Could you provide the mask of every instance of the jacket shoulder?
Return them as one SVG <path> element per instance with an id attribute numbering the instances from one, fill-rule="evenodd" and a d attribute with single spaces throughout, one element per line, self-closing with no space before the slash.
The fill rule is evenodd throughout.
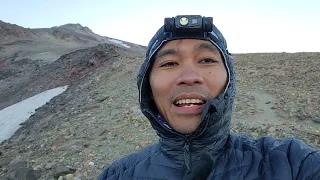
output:
<path id="1" fill-rule="evenodd" d="M 98 178 L 99 180 L 124 179 L 122 180 L 128 179 L 132 179 L 134 175 L 135 167 L 136 165 L 146 159 L 150 158 L 151 154 L 151 150 L 153 147 L 153 145 L 145 148 L 139 152 L 133 153 L 127 156 L 120 159 L 114 161 L 106 168 L 101 173 Z"/>
<path id="2" fill-rule="evenodd" d="M 262 161 L 262 167 L 264 167 L 265 171 L 271 173 L 282 173 L 286 171 L 291 172 L 292 178 L 295 179 L 320 179 L 320 151 L 310 146 L 309 146 L 299 139 L 293 138 L 278 139 L 274 137 L 266 136 L 256 139 L 243 135 L 235 135 L 234 133 L 231 137 L 232 146 L 237 149 L 241 149 L 244 151 L 252 151 L 257 153 L 261 155 Z"/>
<path id="3" fill-rule="evenodd" d="M 276 164 L 280 168 L 281 166 L 290 165 L 293 179 L 309 179 L 320 180 L 320 151 L 306 144 L 302 141 L 298 139 L 294 138 L 287 138 L 282 140 L 275 140 L 270 142 L 268 153 L 268 158 L 271 164 Z M 283 154 L 283 156 L 280 155 Z"/>

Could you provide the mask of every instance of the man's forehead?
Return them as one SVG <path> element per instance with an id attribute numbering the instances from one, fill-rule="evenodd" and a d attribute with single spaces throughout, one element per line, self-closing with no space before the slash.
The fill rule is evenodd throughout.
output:
<path id="1" fill-rule="evenodd" d="M 170 41 L 163 45 L 164 46 L 160 48 L 156 54 L 155 58 L 159 58 L 164 56 L 167 55 L 178 53 L 178 50 L 182 47 L 188 47 L 188 50 L 193 51 L 197 51 L 206 50 L 211 51 L 215 53 L 219 51 L 216 46 L 211 43 L 211 42 L 204 40 L 187 40 L 183 39 L 181 40 L 176 40 Z M 184 43 L 183 44 L 183 45 L 180 44 Z"/>

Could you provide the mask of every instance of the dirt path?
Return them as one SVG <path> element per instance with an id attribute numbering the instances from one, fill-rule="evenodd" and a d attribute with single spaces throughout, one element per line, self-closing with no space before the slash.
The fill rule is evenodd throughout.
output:
<path id="1" fill-rule="evenodd" d="M 287 121 L 277 115 L 275 108 L 274 110 L 273 108 L 276 102 L 277 104 L 277 100 L 271 95 L 261 91 L 249 91 L 248 94 L 252 95 L 254 98 L 254 102 L 256 109 L 256 113 L 253 113 L 253 115 L 249 117 L 244 119 L 240 119 L 240 120 L 245 121 L 253 125 L 259 125 L 267 123 L 269 124 L 278 125 L 282 124 Z"/>
<path id="2" fill-rule="evenodd" d="M 248 121 L 252 124 L 256 124 L 259 125 L 267 123 L 269 124 L 278 125 L 284 124 L 295 123 L 302 128 L 306 128 L 314 130 L 315 132 L 319 132 L 320 128 L 320 123 L 316 123 L 312 121 L 308 120 L 300 120 L 292 118 L 289 120 L 286 116 L 285 114 L 282 114 L 278 111 L 276 111 L 277 108 L 275 107 L 278 102 L 276 98 L 269 94 L 261 91 L 251 91 L 250 93 L 255 97 L 255 101 L 257 108 L 258 113 L 252 117 L 245 120 Z"/>
<path id="3" fill-rule="evenodd" d="M 319 148 L 320 146 L 319 142 L 320 136 L 320 123 L 317 123 L 310 120 L 306 120 L 302 121 L 297 118 L 291 118 L 280 110 L 281 105 L 278 99 L 274 96 L 265 92 L 261 90 L 251 89 L 241 89 L 239 93 L 237 94 L 235 104 L 235 109 L 233 117 L 233 124 L 232 131 L 238 133 L 242 133 L 247 134 L 256 138 L 263 136 L 274 136 L 278 138 L 285 138 L 292 137 L 297 138 L 302 140 L 306 143 L 312 146 Z M 237 106 L 242 103 L 244 109 L 237 109 Z"/>

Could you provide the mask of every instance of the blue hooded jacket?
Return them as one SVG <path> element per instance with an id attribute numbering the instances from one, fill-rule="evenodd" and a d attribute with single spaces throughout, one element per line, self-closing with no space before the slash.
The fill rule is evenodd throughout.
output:
<path id="1" fill-rule="evenodd" d="M 271 137 L 263 137 L 259 139 L 255 139 L 242 135 L 234 134 L 230 132 L 230 126 L 232 114 L 232 106 L 235 95 L 235 78 L 232 55 L 228 52 L 226 42 L 223 36 L 217 28 L 213 24 L 213 29 L 208 40 L 216 46 L 220 51 L 224 59 L 228 74 L 228 85 L 223 93 L 222 93 L 215 98 L 207 101 L 202 115 L 202 119 L 200 124 L 196 131 L 187 136 L 176 131 L 169 127 L 161 117 L 153 101 L 149 81 L 149 76 L 153 61 L 153 56 L 162 45 L 166 42 L 164 29 L 162 26 L 149 43 L 145 61 L 140 68 L 138 75 L 138 85 L 140 96 L 140 105 L 142 113 L 148 118 L 153 128 L 156 130 L 159 137 L 159 142 L 145 148 L 141 151 L 115 161 L 102 172 L 99 177 L 100 180 L 110 179 L 129 180 L 140 180 L 165 179 L 172 180 L 211 179 L 220 180 L 234 179 L 239 180 L 270 179 L 288 180 L 293 179 L 303 180 L 307 179 L 320 180 L 320 152 L 306 145 L 298 139 L 287 139 L 281 140 Z"/>

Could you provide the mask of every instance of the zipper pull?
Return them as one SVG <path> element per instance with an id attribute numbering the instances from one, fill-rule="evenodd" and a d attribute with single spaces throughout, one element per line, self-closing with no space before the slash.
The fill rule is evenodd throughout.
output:
<path id="1" fill-rule="evenodd" d="M 189 154 L 190 148 L 190 144 L 188 140 L 185 142 L 183 149 L 182 147 L 182 149 L 184 153 L 184 158 L 186 169 L 187 174 L 189 174 L 191 172 L 190 165 L 190 152 Z"/>

